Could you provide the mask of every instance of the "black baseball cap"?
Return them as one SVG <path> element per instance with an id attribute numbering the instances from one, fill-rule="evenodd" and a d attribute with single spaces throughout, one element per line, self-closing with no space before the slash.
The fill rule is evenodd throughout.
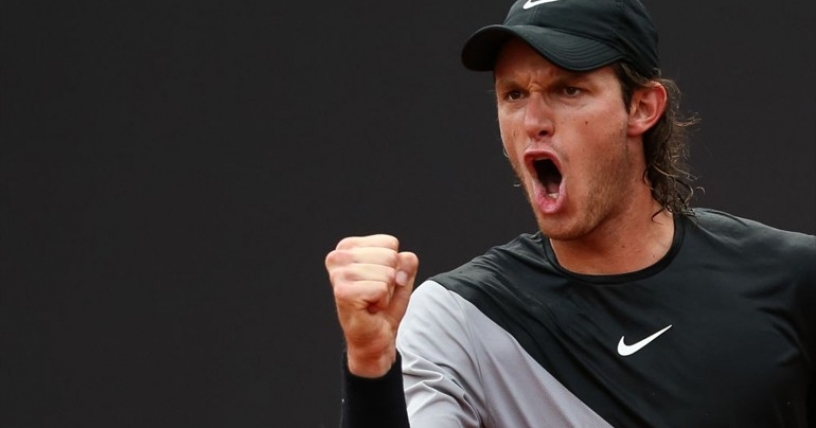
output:
<path id="1" fill-rule="evenodd" d="M 646 77 L 654 77 L 658 74 L 659 66 L 657 30 L 644 6 L 637 0 L 518 0 L 512 6 L 503 24 L 486 26 L 477 31 L 466 41 L 462 53 L 462 62 L 466 68 L 476 71 L 488 71 L 493 70 L 498 53 L 505 42 L 512 37 L 520 38 L 554 64 L 572 71 L 589 71 L 620 60 L 626 62 Z"/>

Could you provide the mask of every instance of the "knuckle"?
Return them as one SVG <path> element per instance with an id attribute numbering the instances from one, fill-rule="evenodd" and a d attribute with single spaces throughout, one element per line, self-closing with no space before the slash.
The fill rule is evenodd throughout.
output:
<path id="1" fill-rule="evenodd" d="M 350 300 L 353 293 L 347 283 L 337 283 L 334 288 L 333 291 L 335 299 L 339 302 Z"/>
<path id="2" fill-rule="evenodd" d="M 386 268 L 383 272 L 384 278 L 387 283 L 392 284 L 393 284 L 396 278 L 396 275 L 397 271 L 395 268 L 391 267 L 386 267 Z"/>
<path id="3" fill-rule="evenodd" d="M 329 269 L 333 266 L 337 264 L 338 254 L 337 255 L 337 250 L 335 250 L 328 253 L 325 258 L 324 261 L 325 266 Z"/>
<path id="4" fill-rule="evenodd" d="M 335 290 L 339 287 L 341 287 L 345 279 L 343 269 L 336 268 L 329 270 L 329 278 L 331 283 Z"/>
<path id="5" fill-rule="evenodd" d="M 399 263 L 399 254 L 394 251 L 393 251 L 386 253 L 386 262 L 388 265 L 393 267 L 398 265 Z"/>
<path id="6" fill-rule="evenodd" d="M 337 245 L 336 249 L 340 250 L 341 249 L 347 249 L 355 247 L 359 238 L 357 237 L 351 236 L 353 237 L 346 237 L 340 240 Z"/>
<path id="7" fill-rule="evenodd" d="M 384 235 L 377 235 L 381 241 L 383 246 L 395 250 L 399 249 L 399 240 L 395 236 L 382 234 Z"/>
<path id="8" fill-rule="evenodd" d="M 395 267 L 398 263 L 399 257 L 397 252 L 388 248 L 377 248 L 368 255 L 369 259 L 375 262 L 375 264 L 380 265 L 386 267 Z"/>
<path id="9" fill-rule="evenodd" d="M 333 250 L 327 254 L 325 261 L 326 266 L 329 267 L 341 265 L 348 263 L 348 250 Z"/>
<path id="10" fill-rule="evenodd" d="M 361 236 L 352 236 L 341 239 L 337 245 L 336 249 L 351 249 L 361 247 L 375 247 L 386 248 L 396 250 L 399 248 L 399 240 L 394 236 L 386 234 L 373 234 L 375 235 Z"/>
<path id="11" fill-rule="evenodd" d="M 413 253 L 409 252 L 405 252 L 400 255 L 400 263 L 411 269 L 417 269 L 419 262 L 418 257 Z"/>

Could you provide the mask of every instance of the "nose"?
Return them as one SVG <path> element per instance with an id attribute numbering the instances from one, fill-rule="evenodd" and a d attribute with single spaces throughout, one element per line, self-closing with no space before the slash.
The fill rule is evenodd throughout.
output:
<path id="1" fill-rule="evenodd" d="M 524 129 L 531 141 L 537 141 L 551 136 L 554 130 L 554 124 L 552 119 L 553 113 L 545 98 L 539 92 L 535 92 L 530 95 L 526 108 L 524 120 Z"/>

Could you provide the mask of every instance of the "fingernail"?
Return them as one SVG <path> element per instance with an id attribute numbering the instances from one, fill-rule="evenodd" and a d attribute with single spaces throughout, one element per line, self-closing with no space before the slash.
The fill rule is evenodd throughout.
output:
<path id="1" fill-rule="evenodd" d="M 396 277 L 395 279 L 397 284 L 403 286 L 407 285 L 408 281 L 408 274 L 404 271 L 399 271 L 396 273 Z"/>

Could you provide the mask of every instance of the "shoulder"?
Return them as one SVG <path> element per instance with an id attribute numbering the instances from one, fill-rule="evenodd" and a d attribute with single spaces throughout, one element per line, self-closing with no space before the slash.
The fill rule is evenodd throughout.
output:
<path id="1" fill-rule="evenodd" d="M 533 271 L 545 271 L 553 268 L 547 257 L 544 242 L 546 238 L 540 233 L 534 234 L 522 234 L 506 244 L 490 248 L 487 252 L 452 270 L 434 276 L 429 279 L 449 289 L 454 289 L 469 286 L 489 284 L 504 280 Z"/>
<path id="2" fill-rule="evenodd" d="M 499 325 L 505 326 L 514 323 L 519 316 L 529 310 L 530 300 L 548 301 L 559 296 L 568 282 L 554 264 L 548 253 L 545 237 L 537 233 L 521 235 L 507 244 L 492 248 L 484 254 L 453 270 L 430 277 L 426 283 L 434 284 L 427 293 L 421 290 L 428 285 L 421 285 L 414 294 L 425 295 L 421 300 L 435 300 L 442 303 L 441 289 L 449 293 L 448 300 L 453 295 L 457 302 L 467 302 L 467 307 L 473 307 Z M 448 307 L 447 312 L 458 308 L 449 302 L 441 304 Z M 433 306 L 428 302 L 427 307 Z"/>
<path id="3" fill-rule="evenodd" d="M 765 246 L 769 250 L 776 250 L 796 253 L 800 252 L 805 254 L 816 255 L 816 236 L 802 233 L 775 228 L 757 221 L 710 209 L 694 209 L 695 216 L 691 217 L 692 224 L 709 235 L 723 241 L 730 241 L 737 245 L 758 246 Z"/>
<path id="4" fill-rule="evenodd" d="M 695 216 L 687 218 L 687 237 L 683 246 L 702 256 L 708 251 L 714 251 L 717 257 L 731 255 L 733 259 L 751 263 L 756 268 L 772 269 L 778 271 L 781 267 L 790 275 L 796 277 L 809 278 L 812 283 L 816 277 L 816 236 L 802 233 L 778 229 L 757 221 L 710 209 L 695 209 Z"/>

